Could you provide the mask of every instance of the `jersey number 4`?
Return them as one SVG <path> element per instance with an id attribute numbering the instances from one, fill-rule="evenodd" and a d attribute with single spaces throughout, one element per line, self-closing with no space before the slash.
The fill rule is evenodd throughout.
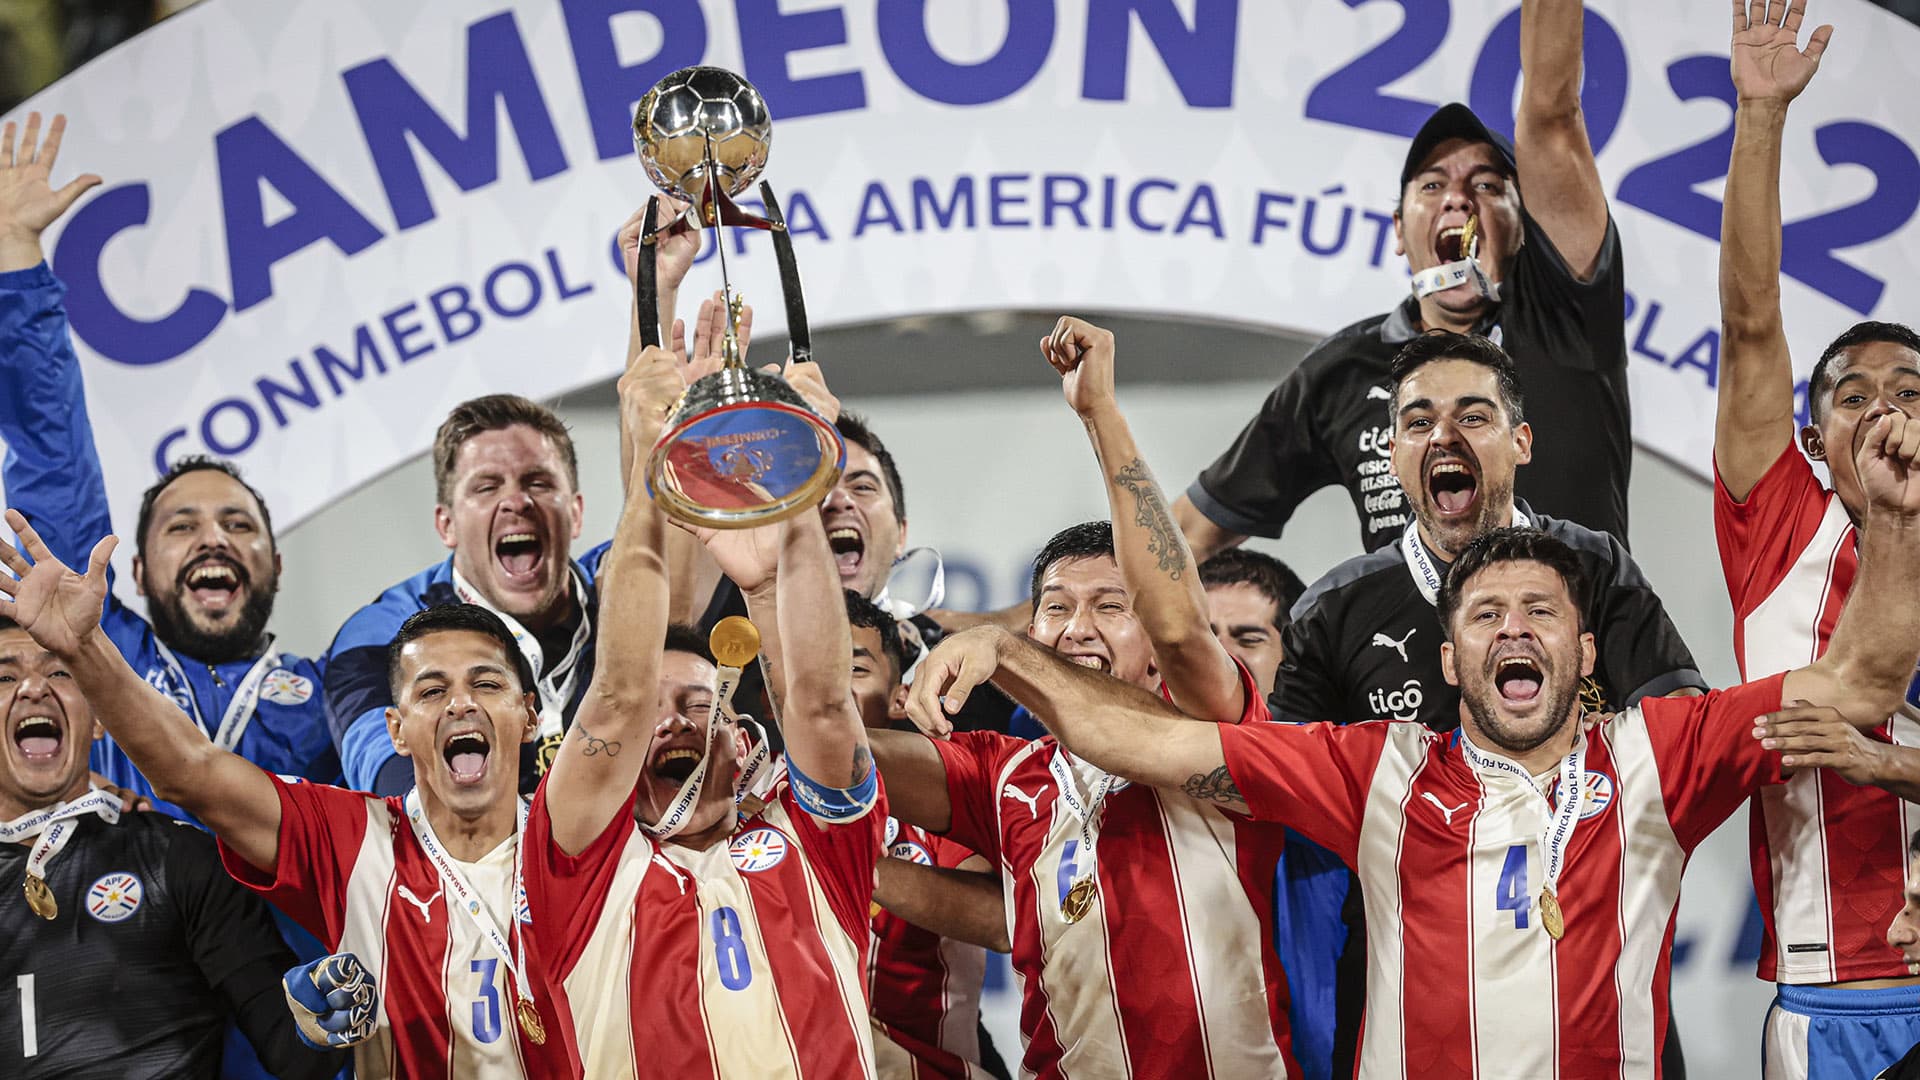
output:
<path id="1" fill-rule="evenodd" d="M 1496 887 L 1496 905 L 1499 910 L 1512 910 L 1515 929 L 1524 930 L 1529 926 L 1528 916 L 1533 901 L 1528 879 L 1528 847 L 1524 844 L 1516 844 L 1509 847 Z"/>

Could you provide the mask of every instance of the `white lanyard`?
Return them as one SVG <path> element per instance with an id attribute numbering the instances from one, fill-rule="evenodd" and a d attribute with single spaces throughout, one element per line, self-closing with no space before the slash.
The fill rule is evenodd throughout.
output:
<path id="1" fill-rule="evenodd" d="M 524 957 L 524 934 L 516 932 L 511 946 L 477 892 L 441 845 L 423 811 L 417 788 L 407 794 L 404 806 L 417 840 L 438 872 L 441 884 L 450 900 L 449 907 L 458 907 L 465 912 L 512 973 L 517 999 L 528 1008 L 532 1007 L 533 998 Z M 509 910 L 516 908 L 522 890 L 521 845 L 528 815 L 527 802 L 516 798 L 517 820 L 513 841 L 515 845 Z"/>
<path id="2" fill-rule="evenodd" d="M 1401 546 L 1409 567 L 1410 574 L 1423 596 L 1430 605 L 1437 605 L 1438 593 L 1444 582 L 1444 574 L 1434 563 L 1420 538 L 1416 520 L 1409 520 L 1403 532 Z M 1516 505 L 1512 511 L 1512 528 L 1532 528 L 1531 520 Z"/>
<path id="3" fill-rule="evenodd" d="M 543 670 L 544 653 L 537 637 L 528 631 L 513 617 L 495 607 L 467 582 L 457 569 L 452 570 L 452 584 L 461 601 L 482 607 L 499 617 L 509 630 L 535 675 L 535 687 L 540 704 L 538 733 L 542 738 L 561 732 L 565 709 L 571 700 L 579 672 L 579 660 L 591 631 L 591 622 L 586 603 L 587 591 L 585 580 L 577 570 L 569 566 L 576 601 L 579 605 L 581 618 L 566 655 L 550 672 Z"/>
<path id="4" fill-rule="evenodd" d="M 1540 838 L 1545 864 L 1543 885 L 1546 893 L 1556 893 L 1557 880 L 1564 864 L 1565 853 L 1576 828 L 1583 796 L 1580 761 L 1586 740 L 1581 736 L 1559 767 L 1558 807 L 1548 806 L 1548 823 Z M 1493 770 L 1507 773 L 1522 782 L 1530 793 L 1545 802 L 1546 796 L 1538 788 L 1531 775 L 1515 763 L 1505 758 L 1480 751 L 1462 730 L 1459 741 L 1464 755 L 1477 770 Z"/>
<path id="5" fill-rule="evenodd" d="M 222 750 L 233 751 L 255 714 L 264 679 L 279 663 L 279 658 L 272 648 L 273 637 L 269 634 L 265 651 L 254 663 L 237 685 L 217 731 L 209 731 L 215 745 Z M 207 730 L 207 723 L 200 710 L 197 694 L 171 649 L 156 637 L 155 644 L 162 661 L 184 690 L 194 719 L 203 730 Z"/>
<path id="6" fill-rule="evenodd" d="M 910 549 L 894 561 L 887 584 L 873 602 L 898 620 L 910 619 L 941 604 L 945 592 L 944 561 L 937 549 L 925 546 Z M 934 560 L 934 568 L 925 600 L 919 604 L 892 596 L 894 580 L 900 573 L 900 569 L 916 557 L 925 554 Z"/>
<path id="7" fill-rule="evenodd" d="M 71 802 L 59 803 L 0 825 L 0 842 L 17 842 L 39 835 L 26 862 L 26 875 L 44 880 L 46 867 L 71 839 L 74 830 L 73 819 L 96 814 L 110 824 L 117 822 L 122 809 L 121 800 L 110 792 L 93 788 L 88 794 Z"/>
<path id="8" fill-rule="evenodd" d="M 1105 799 L 1117 784 L 1118 778 L 1101 770 L 1088 804 L 1083 805 L 1079 799 L 1077 777 L 1068 759 L 1069 755 L 1065 748 L 1056 746 L 1049 760 L 1049 769 L 1055 781 L 1061 798 L 1080 822 L 1080 844 L 1075 861 L 1075 882 L 1093 879 L 1096 867 L 1095 850 L 1098 832 L 1098 818 Z"/>
<path id="9" fill-rule="evenodd" d="M 716 664 L 713 707 L 708 724 L 708 737 L 699 763 L 682 783 L 673 800 L 655 823 L 639 822 L 641 829 L 658 840 L 675 836 L 685 828 L 699 799 L 713 759 L 713 749 L 726 729 L 726 725 L 714 723 L 712 716 L 717 713 L 726 723 L 747 728 L 757 736 L 753 750 L 736 783 L 735 805 L 749 794 L 754 794 L 753 785 L 770 756 L 764 731 L 750 719 L 739 716 L 732 707 L 732 698 L 742 674 L 741 669 Z"/>

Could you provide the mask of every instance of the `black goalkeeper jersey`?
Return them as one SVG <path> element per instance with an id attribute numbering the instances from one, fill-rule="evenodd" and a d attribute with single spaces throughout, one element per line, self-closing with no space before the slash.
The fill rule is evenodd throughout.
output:
<path id="1" fill-rule="evenodd" d="M 1437 610 L 1421 593 L 1397 537 L 1395 543 L 1341 564 L 1309 588 L 1294 608 L 1283 638 L 1283 657 L 1271 705 L 1276 720 L 1347 722 L 1394 719 L 1419 721 L 1437 730 L 1450 730 L 1459 724 L 1459 693 L 1442 676 L 1439 647 L 1444 635 Z M 1653 589 L 1618 539 L 1577 524 L 1535 514 L 1523 503 L 1516 504 L 1535 526 L 1572 547 L 1589 580 L 1581 605 L 1598 651 L 1594 675 L 1582 682 L 1581 693 L 1587 708 L 1604 712 L 1685 688 L 1707 689 L 1689 651 Z"/>
<path id="2" fill-rule="evenodd" d="M 1535 441 L 1531 464 L 1516 477 L 1517 493 L 1547 512 L 1627 540 L 1627 491 L 1633 453 L 1624 320 L 1624 276 L 1619 238 L 1611 221 L 1591 281 L 1578 281 L 1540 227 L 1523 211 L 1524 242 L 1507 269 L 1500 304 L 1473 330 L 1500 343 L 1515 361 Z M 1359 518 L 1362 550 L 1375 550 L 1395 540 L 1409 518 L 1404 497 L 1388 466 L 1392 429 L 1388 406 L 1391 360 L 1420 330 L 1418 304 L 1410 295 L 1392 311 L 1354 324 L 1323 340 L 1280 382 L 1237 438 L 1187 489 L 1194 506 L 1220 527 L 1245 535 L 1277 538 L 1299 504 L 1321 487 L 1345 486 Z"/>
<path id="3" fill-rule="evenodd" d="M 22 892 L 30 844 L 0 843 L 0 1072 L 8 1080 L 110 1078 L 218 1078 L 224 1025 L 231 1014 L 269 1068 L 281 1077 L 330 1077 L 346 1063 L 345 1055 L 322 1055 L 299 1042 L 280 979 L 296 961 L 276 930 L 265 904 L 226 875 L 210 835 L 156 813 L 131 812 L 112 825 L 93 815 L 75 819 L 76 833 L 48 866 L 48 883 L 59 909 L 52 922 L 33 914 Z"/>

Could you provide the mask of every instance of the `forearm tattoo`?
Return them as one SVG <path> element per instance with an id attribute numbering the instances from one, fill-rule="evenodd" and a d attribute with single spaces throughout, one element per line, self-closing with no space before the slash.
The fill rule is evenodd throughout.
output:
<path id="1" fill-rule="evenodd" d="M 1113 475 L 1113 481 L 1132 493 L 1136 502 L 1135 524 L 1149 532 L 1148 552 L 1156 558 L 1157 568 L 1175 582 L 1180 579 L 1185 567 L 1185 554 L 1181 546 L 1180 534 L 1146 464 L 1137 457 Z"/>
<path id="2" fill-rule="evenodd" d="M 581 749 L 584 756 L 592 757 L 603 753 L 609 757 L 617 756 L 621 748 L 621 742 L 605 740 L 595 736 L 584 727 L 576 722 L 573 729 L 581 736 Z"/>
<path id="3" fill-rule="evenodd" d="M 1197 773 L 1188 778 L 1182 786 L 1183 793 L 1193 798 L 1220 803 L 1244 803 L 1244 798 L 1229 773 L 1227 766 L 1223 764 L 1208 773 Z"/>
<path id="4" fill-rule="evenodd" d="M 869 748 L 865 745 L 859 745 L 854 749 L 852 776 L 852 784 L 857 785 L 864 781 L 872 768 L 872 758 Z"/>

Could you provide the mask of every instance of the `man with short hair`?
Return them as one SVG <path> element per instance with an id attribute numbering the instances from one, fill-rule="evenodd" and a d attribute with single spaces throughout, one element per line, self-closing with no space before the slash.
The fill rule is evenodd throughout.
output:
<path id="1" fill-rule="evenodd" d="M 1814 364 L 1806 394 L 1812 422 L 1799 432 L 1806 456 L 1795 445 L 1796 379 L 1780 310 L 1780 157 L 1788 106 L 1813 79 L 1833 28 L 1821 25 L 1798 47 L 1805 2 L 1735 9 L 1731 75 L 1738 98 L 1724 207 L 1719 284 L 1723 322 L 1715 443 L 1714 526 L 1734 615 L 1734 649 L 1743 677 L 1753 678 L 1809 662 L 1826 650 L 1836 616 L 1855 589 L 1861 525 L 1869 515 L 1869 498 L 1851 451 L 1880 418 L 1920 416 L 1920 336 L 1898 323 L 1862 322 L 1841 333 Z M 1752 804 L 1753 881 L 1764 920 L 1758 975 L 1779 985 L 1764 1033 L 1767 1078 L 1857 1076 L 1899 1057 L 1914 1041 L 1920 1010 L 1920 981 L 1882 943 L 1904 873 L 1904 840 L 1920 802 L 1920 786 L 1893 791 L 1851 783 L 1829 769 L 1799 771 L 1785 785 L 1760 792 Z M 1920 713 L 1912 690 L 1905 702 L 1884 712 L 1873 739 L 1889 751 L 1920 745 Z M 1822 1062 L 1838 1034 L 1862 1052 L 1856 1057 Z M 1822 483 L 1807 457 L 1827 465 L 1831 484 Z M 1884 987 L 1910 983 L 1905 995 L 1890 995 Z"/>
<path id="2" fill-rule="evenodd" d="M 902 732 L 872 733 L 898 819 L 944 834 L 1001 865 L 1008 936 L 1023 990 L 1024 1072 L 1050 1076 L 1298 1076 L 1289 1048 L 1285 981 L 1266 926 L 1281 836 L 1269 829 L 1257 836 L 1207 802 L 1126 784 L 1045 737 L 1030 742 L 992 732 L 952 732 L 951 717 L 964 705 L 957 697 L 939 717 L 915 717 L 922 730 L 949 740 Z M 1031 622 L 1023 639 L 1111 682 L 1161 692 L 1199 719 L 1226 725 L 1264 721 L 1268 711 L 1252 677 L 1210 633 L 1199 575 L 1116 400 L 1114 335 L 1075 317 L 1063 317 L 1042 344 L 1043 356 L 1061 377 L 1064 398 L 1086 427 L 1115 519 L 1072 526 L 1050 540 L 1033 562 Z M 1024 672 L 1008 664 L 999 687 L 1030 709 Z M 984 633 L 1013 637 L 998 627 L 959 636 L 992 652 Z M 938 664 L 915 676 L 943 684 L 951 674 Z M 986 663 L 947 652 L 948 664 Z"/>
<path id="3" fill-rule="evenodd" d="M 1666 1023 L 1671 940 L 1682 875 L 1690 853 L 1750 795 L 1801 763 L 1778 749 L 1783 727 L 1829 707 L 1848 717 L 1882 716 L 1900 697 L 1920 649 L 1920 427 L 1897 416 L 1880 419 L 1862 446 L 1859 466 L 1870 497 L 1860 584 L 1824 657 L 1793 671 L 1704 696 L 1648 699 L 1618 714 L 1597 717 L 1582 707 L 1578 681 L 1596 665 L 1597 644 L 1581 611 L 1583 561 L 1565 544 L 1532 528 L 1499 529 L 1473 540 L 1451 567 L 1440 595 L 1445 676 L 1461 689 L 1460 729 L 1445 735 L 1415 723 L 1196 725 L 1155 696 L 1112 683 L 998 631 L 971 631 L 942 643 L 907 706 L 918 723 L 929 724 L 980 681 L 1013 668 L 1056 736 L 1075 753 L 1129 781 L 1208 800 L 1274 828 L 1287 824 L 1340 854 L 1358 873 L 1371 919 L 1368 1005 L 1358 1075 L 1657 1076 Z"/>
<path id="4" fill-rule="evenodd" d="M 584 507 L 573 444 L 565 424 L 547 408 L 520 396 L 500 394 L 473 399 L 453 408 L 436 433 L 433 450 L 436 491 L 434 525 L 450 556 L 389 589 L 345 621 L 328 651 L 326 686 L 328 717 L 339 743 L 348 786 L 385 795 L 404 794 L 413 771 L 388 736 L 385 716 L 392 703 L 384 664 L 387 644 L 405 619 L 425 608 L 452 603 L 478 604 L 499 615 L 535 674 L 540 726 L 535 743 L 518 752 L 521 790 L 531 791 L 591 677 L 595 609 L 593 583 L 605 544 L 574 561 L 568 551 L 580 532 Z"/>
<path id="5" fill-rule="evenodd" d="M 132 584 L 146 601 L 149 623 L 108 590 L 101 626 L 132 666 L 180 707 L 215 742 L 270 771 L 329 783 L 339 777 L 339 764 L 323 713 L 317 663 L 279 650 L 267 630 L 282 567 L 268 507 L 230 462 L 191 456 L 170 464 L 142 497 L 136 524 Z M 0 476 L 8 501 L 32 519 L 51 551 L 70 565 L 83 561 L 94 540 L 112 531 L 106 488 L 87 410 L 83 378 L 63 309 L 64 286 L 53 277 L 41 254 L 41 234 L 100 178 L 84 175 L 55 192 L 48 183 L 65 129 L 65 117 L 55 116 L 42 143 L 39 139 L 40 114 L 32 113 L 16 150 L 14 123 L 0 131 L 0 439 L 8 446 Z M 149 798 L 153 789 L 111 737 L 95 743 L 92 766 L 112 784 Z M 181 807 L 156 798 L 154 808 L 175 817 L 191 818 Z"/>
<path id="6" fill-rule="evenodd" d="M 281 992 L 281 972 L 294 963 L 263 904 L 227 877 L 211 837 L 162 816 L 128 810 L 114 794 L 89 786 L 88 746 L 103 733 L 66 666 L 9 619 L 0 621 L 0 824 L 0 1002 L 0 1053 L 10 1077 L 159 1076 L 212 1080 L 222 1069 L 222 1029 L 232 1017 L 269 1070 L 281 1077 L 330 1077 L 347 1062 L 344 1054 L 319 1054 L 301 1043 Z"/>
<path id="7" fill-rule="evenodd" d="M 635 474 L 604 570 L 606 591 L 594 679 L 531 808 L 527 836 L 527 885 L 532 925 L 561 1009 L 578 1033 L 587 1076 L 675 1075 L 871 1077 L 875 1068 L 864 979 L 869 910 L 887 810 L 850 688 L 851 652 L 838 575 L 818 515 L 804 513 L 772 527 L 703 534 L 732 573 L 736 554 L 756 573 L 742 584 L 765 636 L 760 645 L 787 735 L 785 758 L 768 770 L 763 739 L 751 739 L 715 686 L 716 664 L 686 644 L 668 644 L 664 520 L 653 501 L 640 497 L 638 469 L 682 388 L 672 355 L 645 349 L 620 381 L 624 437 Z"/>
<path id="8" fill-rule="evenodd" d="M 1583 564 L 1584 593 L 1578 598 L 1601 648 L 1595 669 L 1579 683 L 1587 707 L 1597 711 L 1633 705 L 1646 697 L 1703 690 L 1706 684 L 1659 598 L 1619 539 L 1572 522 L 1539 514 L 1514 495 L 1518 477 L 1537 448 L 1515 366 L 1504 350 L 1485 338 L 1436 330 L 1409 341 L 1394 360 L 1387 405 L 1393 431 L 1390 463 L 1414 515 L 1396 544 L 1345 561 L 1312 585 L 1294 608 L 1272 705 L 1276 718 L 1297 721 L 1409 720 L 1447 731 L 1459 724 L 1459 693 L 1444 677 L 1442 650 L 1446 629 L 1435 606 L 1446 569 L 1477 536 L 1511 525 L 1533 526 L 1569 545 Z M 1366 922 L 1356 894 L 1318 877 L 1314 847 L 1296 843 L 1286 852 L 1290 870 L 1304 870 L 1314 881 L 1302 883 L 1297 875 L 1282 885 L 1281 924 L 1289 946 L 1284 952 L 1300 998 L 1335 1004 L 1302 1013 L 1304 1044 L 1328 1047 L 1330 1076 L 1350 1075 L 1365 990 Z M 1337 971 L 1333 985 L 1310 975 L 1330 961 Z M 1669 1040 L 1668 1070 L 1676 1067 L 1678 1040 Z"/>
<path id="9" fill-rule="evenodd" d="M 1242 433 L 1175 504 L 1175 514 L 1199 560 L 1252 536 L 1278 537 L 1299 505 L 1317 489 L 1345 486 L 1359 518 L 1362 550 L 1376 550 L 1395 541 L 1412 514 L 1390 476 L 1387 445 L 1392 431 L 1380 413 L 1392 357 L 1422 331 L 1441 329 L 1491 336 L 1511 352 L 1529 388 L 1541 428 L 1552 435 L 1521 484 L 1521 494 L 1547 511 L 1628 542 L 1628 486 L 1633 452 L 1623 309 L 1625 305 L 1623 257 L 1585 127 L 1580 100 L 1584 8 L 1580 0 L 1525 0 L 1520 6 L 1519 52 L 1522 75 L 1510 141 L 1457 102 L 1436 110 L 1413 138 L 1401 172 L 1394 224 L 1397 252 L 1404 253 L 1414 292 L 1388 313 L 1367 318 L 1325 339 L 1280 383 Z"/>
<path id="10" fill-rule="evenodd" d="M 1283 653 L 1282 634 L 1289 621 L 1289 612 L 1307 587 L 1283 561 L 1252 549 L 1232 548 L 1220 552 L 1199 565 L 1198 572 L 1206 593 L 1210 629 L 1226 650 L 1252 672 L 1263 696 L 1271 695 Z"/>
<path id="11" fill-rule="evenodd" d="M 11 618 L 65 665 L 97 715 L 159 792 L 201 818 L 217 837 L 228 873 L 281 908 L 333 950 L 354 953 L 380 981 L 375 1032 L 354 1051 L 360 1078 L 459 1076 L 535 1080 L 578 1075 L 578 1060 L 519 925 L 517 746 L 533 738 L 538 723 L 532 673 L 504 623 L 483 607 L 462 604 L 430 608 L 409 618 L 390 645 L 387 666 L 395 704 L 385 713 L 391 739 L 412 764 L 416 783 L 403 800 L 276 777 L 221 749 L 176 717 L 168 701 L 136 675 L 100 630 L 99 616 L 114 537 L 94 545 L 84 577 L 62 565 L 18 512 L 8 511 L 7 522 L 21 538 L 27 556 L 0 547 L 0 560 L 19 580 L 0 575 L 0 616 Z"/>

